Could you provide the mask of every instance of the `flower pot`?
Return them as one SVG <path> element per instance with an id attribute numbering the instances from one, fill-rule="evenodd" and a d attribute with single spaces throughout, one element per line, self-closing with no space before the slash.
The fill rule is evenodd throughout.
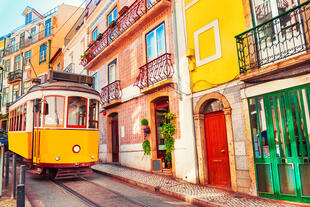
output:
<path id="1" fill-rule="evenodd" d="M 150 126 L 145 126 L 143 129 L 144 134 L 150 134 L 151 132 L 150 128 L 148 127 Z"/>

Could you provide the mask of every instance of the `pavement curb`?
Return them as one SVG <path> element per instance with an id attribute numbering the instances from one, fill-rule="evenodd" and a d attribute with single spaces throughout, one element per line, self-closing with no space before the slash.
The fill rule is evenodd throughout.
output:
<path id="1" fill-rule="evenodd" d="M 147 184 L 136 181 L 116 175 L 105 172 L 95 169 L 92 170 L 100 174 L 115 178 L 124 182 L 150 190 L 155 192 L 159 192 L 166 195 L 171 196 L 180 200 L 182 200 L 191 204 L 204 207 L 221 207 L 220 205 L 216 205 L 212 203 L 205 202 L 193 197 L 184 195 L 179 193 L 172 192 L 164 189 L 155 189 L 155 187 Z"/>

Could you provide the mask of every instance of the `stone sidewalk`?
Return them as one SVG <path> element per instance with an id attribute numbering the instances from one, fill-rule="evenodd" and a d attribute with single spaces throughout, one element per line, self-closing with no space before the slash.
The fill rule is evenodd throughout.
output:
<path id="1" fill-rule="evenodd" d="M 260 198 L 232 192 L 210 187 L 188 183 L 166 176 L 151 173 L 111 164 L 99 164 L 92 167 L 95 171 L 106 175 L 111 176 L 126 182 L 155 191 L 159 191 L 160 192 L 200 206 L 218 206 L 241 207 L 266 207 L 268 206 L 273 207 L 310 206 L 310 205 L 301 205 L 292 203 Z"/>

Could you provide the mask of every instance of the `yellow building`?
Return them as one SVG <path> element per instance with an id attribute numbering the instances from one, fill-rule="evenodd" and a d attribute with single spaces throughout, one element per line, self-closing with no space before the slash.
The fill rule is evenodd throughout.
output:
<path id="1" fill-rule="evenodd" d="M 57 58 L 58 62 L 51 64 L 51 60 L 63 46 L 64 42 L 64 37 L 80 15 L 82 14 L 83 9 L 68 5 L 62 4 L 44 14 L 42 14 L 30 7 L 26 7 L 22 14 L 25 18 L 25 24 L 22 25 L 14 30 L 3 38 L 3 42 L 0 42 L 0 48 L 2 43 L 4 46 L 4 51 L 1 55 L 3 64 L 5 70 L 2 77 L 1 117 L 4 118 L 7 113 L 8 105 L 14 102 L 30 88 L 34 79 L 41 78 L 47 73 L 49 69 L 59 69 L 59 67 L 63 66 L 63 58 Z M 7 119 L 2 119 L 1 129 L 6 129 L 6 120 Z"/>
<path id="2" fill-rule="evenodd" d="M 235 35 L 240 33 L 246 29 L 244 15 L 243 0 L 237 0 L 234 1 L 224 0 L 220 2 L 215 0 L 185 0 L 183 5 L 184 11 L 184 20 L 186 24 L 186 38 L 187 44 L 186 55 L 188 59 L 190 80 L 190 87 L 193 94 L 193 100 L 196 140 L 196 144 L 198 159 L 199 179 L 201 184 L 209 184 L 217 186 L 221 186 L 231 190 L 249 194 L 256 194 L 256 187 L 255 182 L 250 176 L 249 162 L 246 139 L 241 106 L 240 89 L 243 85 L 239 78 L 238 56 L 237 53 Z"/>

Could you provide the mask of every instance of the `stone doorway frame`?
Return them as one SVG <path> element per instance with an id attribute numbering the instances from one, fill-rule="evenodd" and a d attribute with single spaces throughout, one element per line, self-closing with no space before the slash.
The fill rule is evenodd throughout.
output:
<path id="1" fill-rule="evenodd" d="M 206 142 L 204 122 L 204 111 L 205 107 L 209 102 L 213 100 L 217 100 L 221 102 L 224 107 L 223 111 L 224 111 L 226 126 L 227 139 L 229 154 L 229 161 L 231 181 L 231 188 L 233 191 L 237 191 L 236 169 L 235 160 L 234 138 L 233 133 L 232 123 L 231 116 L 231 107 L 228 101 L 225 96 L 217 92 L 212 92 L 201 97 L 197 103 L 194 109 L 195 130 L 196 140 L 196 145 L 198 157 L 199 175 L 199 180 L 201 184 L 209 184 L 208 175 L 207 157 L 206 146 Z"/>

